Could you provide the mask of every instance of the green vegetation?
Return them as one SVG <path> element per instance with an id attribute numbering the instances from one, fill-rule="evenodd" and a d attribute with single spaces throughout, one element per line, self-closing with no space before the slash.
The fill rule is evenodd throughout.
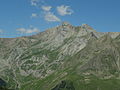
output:
<path id="1" fill-rule="evenodd" d="M 56 75 L 55 73 L 49 76 L 44 79 L 40 80 L 34 80 L 33 82 L 26 84 L 23 86 L 22 86 L 21 90 L 30 90 L 28 89 L 34 90 L 32 89 L 39 90 L 120 90 L 120 80 L 118 79 L 113 78 L 109 79 L 102 79 L 101 77 L 101 79 L 93 75 L 79 75 L 73 71 L 73 72 L 72 74 L 71 70 L 69 71 L 70 70 L 65 70 L 63 71 L 59 71 Z M 64 76 L 63 74 L 65 73 L 69 73 L 68 74 Z"/>
<path id="2" fill-rule="evenodd" d="M 7 82 L 7 83 L 6 87 L 1 85 L 0 90 L 4 89 L 7 90 L 6 88 L 12 88 L 22 90 L 120 90 L 120 55 L 120 35 L 115 38 L 112 38 L 111 35 L 113 36 L 112 33 L 101 33 L 97 32 L 88 26 L 89 25 L 84 24 L 84 25 L 78 27 L 70 26 L 69 24 L 67 29 L 71 29 L 69 30 L 65 30 L 60 26 L 59 28 L 59 26 L 53 29 L 48 30 L 43 33 L 38 34 L 30 37 L 25 37 L 12 39 L 8 39 L 0 40 L 0 78 L 1 78 Z"/>

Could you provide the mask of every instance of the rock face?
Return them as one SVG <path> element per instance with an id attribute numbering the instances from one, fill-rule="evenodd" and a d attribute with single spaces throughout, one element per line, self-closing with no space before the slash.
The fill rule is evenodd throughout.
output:
<path id="1" fill-rule="evenodd" d="M 99 78 L 109 79 L 112 78 L 118 78 L 119 80 L 120 74 L 120 32 L 114 32 L 104 33 L 95 31 L 93 28 L 86 24 L 84 24 L 80 26 L 74 26 L 68 23 L 69 22 L 64 22 L 59 26 L 49 29 L 36 35 L 26 37 L 12 38 L 1 38 L 0 41 L 0 77 L 4 79 L 10 85 L 7 87 L 12 88 L 24 90 L 29 90 L 31 87 L 31 90 L 50 90 L 58 84 L 62 80 L 71 79 L 71 76 L 73 81 L 79 76 L 80 77 L 85 76 L 85 81 L 89 81 L 90 77 L 86 79 L 86 75 L 87 77 L 92 75 Z M 75 89 L 78 88 L 75 84 Z M 54 89 L 57 90 L 63 90 L 61 89 Z M 69 90 L 73 90 L 71 89 L 66 89 Z M 86 90 L 88 89 L 83 89 Z"/>

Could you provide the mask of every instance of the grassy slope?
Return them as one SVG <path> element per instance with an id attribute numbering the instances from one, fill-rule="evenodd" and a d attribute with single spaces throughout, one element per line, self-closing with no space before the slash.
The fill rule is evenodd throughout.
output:
<path id="1" fill-rule="evenodd" d="M 102 63 L 100 59 L 101 64 L 103 63 L 108 66 L 110 65 L 111 66 L 113 58 L 110 57 L 115 55 L 113 55 L 112 51 L 113 52 L 111 48 L 107 49 L 103 49 L 102 51 L 101 47 L 102 45 L 103 47 L 104 43 L 103 44 L 99 44 L 99 42 L 96 48 L 95 49 L 93 45 L 96 44 L 94 42 L 92 46 L 91 44 L 87 49 L 83 50 L 77 54 L 75 55 L 70 59 L 70 57 L 66 59 L 65 64 L 63 67 L 64 69 L 59 70 L 51 75 L 47 77 L 46 78 L 41 80 L 39 79 L 35 79 L 31 82 L 22 86 L 21 90 L 51 90 L 53 88 L 63 80 L 67 80 L 73 82 L 73 84 L 75 88 L 75 90 L 120 90 L 120 80 L 115 78 L 105 79 L 97 78 L 96 76 L 92 75 L 83 75 L 78 72 L 80 72 L 78 67 L 83 63 L 88 62 L 87 60 L 90 59 L 90 55 L 91 56 L 97 56 L 96 55 L 102 57 L 103 61 Z M 105 43 L 108 47 L 111 43 L 109 40 L 109 43 Z M 108 61 L 109 62 L 104 62 L 106 57 L 106 56 L 107 56 Z M 105 54 L 109 52 L 111 56 L 108 55 L 108 56 Z M 65 89 L 59 89 L 62 90 L 67 90 Z M 90 51 L 92 48 L 92 52 Z M 92 59 L 96 59 L 94 58 L 93 58 L 91 57 Z M 116 49 L 119 50 L 119 49 L 120 48 Z M 85 55 L 88 54 L 87 56 Z M 105 41 L 107 41 L 106 39 Z M 100 51 L 99 49 L 100 47 Z M 96 62 L 95 60 L 94 62 Z M 112 70 L 111 68 L 110 70 Z M 101 53 L 102 52 L 102 55 Z M 82 54 L 79 54 L 80 53 Z M 83 58 L 80 58 L 81 57 Z M 73 59 L 75 60 L 72 60 Z"/>
<path id="2" fill-rule="evenodd" d="M 64 71 L 59 71 L 59 73 L 55 73 L 42 80 L 34 80 L 34 81 L 23 86 L 22 86 L 21 90 L 50 90 L 58 84 L 63 80 L 65 80 L 72 81 L 75 88 L 75 90 L 120 90 L 120 80 L 114 78 L 108 79 L 101 79 L 96 77 L 92 75 L 86 76 L 79 75 L 75 72 L 72 70 L 73 71 L 69 70 L 62 70 Z M 67 72 L 67 73 L 69 74 L 65 75 L 63 74 Z M 61 88 L 60 90 L 62 90 Z"/>
<path id="3" fill-rule="evenodd" d="M 95 48 L 95 44 L 97 43 L 92 43 L 91 45 L 91 41 L 89 47 L 87 47 L 83 50 L 79 52 L 79 53 L 75 55 L 71 58 L 70 56 L 69 58 L 67 57 L 66 56 L 64 64 L 65 63 L 62 67 L 64 68 L 62 69 L 57 70 L 57 67 L 56 69 L 57 71 L 44 79 L 35 78 L 31 76 L 23 78 L 21 77 L 19 77 L 19 81 L 24 84 L 22 84 L 22 88 L 19 90 L 51 90 L 53 88 L 63 80 L 67 80 L 73 82 L 73 84 L 75 88 L 75 90 L 120 90 L 120 80 L 114 78 L 108 79 L 101 79 L 96 77 L 92 75 L 87 76 L 83 76 L 83 75 L 78 72 L 80 72 L 80 68 L 77 68 L 81 66 L 81 64 L 88 62 L 91 58 L 93 59 L 95 59 L 89 56 L 95 56 L 95 55 L 99 56 L 100 53 L 102 50 L 104 55 L 105 53 L 105 56 L 107 52 L 111 52 L 111 50 L 107 49 L 101 50 L 101 46 L 105 45 L 103 44 L 105 43 L 108 47 L 111 42 L 110 40 L 109 43 L 106 43 L 107 40 L 106 39 L 104 43 L 102 40 L 102 44 L 100 43 L 97 44 Z M 30 55 L 27 57 L 22 58 L 23 60 L 27 58 L 27 59 L 31 58 L 31 56 L 35 55 L 37 56 L 45 54 L 49 57 L 50 61 L 51 64 L 52 60 L 55 60 L 57 55 L 58 55 L 58 52 L 56 52 L 57 50 L 53 51 L 55 52 L 48 51 L 50 50 L 45 50 L 41 51 L 33 50 L 36 52 L 34 52 Z M 109 63 L 110 59 L 111 61 L 114 60 L 110 57 L 109 57 L 107 62 L 102 62 L 102 63 L 106 63 L 109 67 L 113 63 Z M 65 43 L 68 43 L 66 42 L 70 40 L 66 40 Z M 104 61 L 105 61 L 104 58 L 103 56 L 103 60 Z M 30 62 L 25 62 L 28 63 L 32 63 Z M 119 48 L 116 50 L 120 50 Z M 103 55 L 100 55 L 101 58 L 102 56 Z M 119 43 L 118 41 L 117 43 Z M 97 48 L 98 46 L 99 48 Z M 98 49 L 100 48 L 100 50 Z"/>

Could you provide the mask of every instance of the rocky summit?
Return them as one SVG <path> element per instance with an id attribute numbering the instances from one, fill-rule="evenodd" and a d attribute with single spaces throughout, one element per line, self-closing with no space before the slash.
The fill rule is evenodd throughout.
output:
<path id="1" fill-rule="evenodd" d="M 93 28 L 86 24 L 82 24 L 81 26 L 74 26 L 70 24 L 67 22 L 63 22 L 62 24 L 56 27 L 45 30 L 45 31 L 32 36 L 28 36 L 15 38 L 0 38 L 0 90 L 56 90 L 120 90 L 120 36 L 120 32 L 105 32 L 107 33 L 99 32 L 95 31 Z"/>

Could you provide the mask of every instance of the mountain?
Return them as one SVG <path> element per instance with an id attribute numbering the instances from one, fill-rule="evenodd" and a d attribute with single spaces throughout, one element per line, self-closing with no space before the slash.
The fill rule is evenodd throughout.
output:
<path id="1" fill-rule="evenodd" d="M 52 28 L 49 29 L 45 31 L 32 36 L 21 37 L 15 38 L 0 38 L 0 78 L 5 81 L 7 85 L 5 87 L 9 89 L 30 90 L 120 90 L 120 36 L 120 32 L 105 32 L 107 33 L 99 32 L 95 31 L 92 27 L 86 24 L 84 24 L 80 26 L 74 26 L 70 24 L 67 22 L 63 22 L 62 24 L 56 27 Z M 0 86 L 2 86 L 1 83 Z"/>

